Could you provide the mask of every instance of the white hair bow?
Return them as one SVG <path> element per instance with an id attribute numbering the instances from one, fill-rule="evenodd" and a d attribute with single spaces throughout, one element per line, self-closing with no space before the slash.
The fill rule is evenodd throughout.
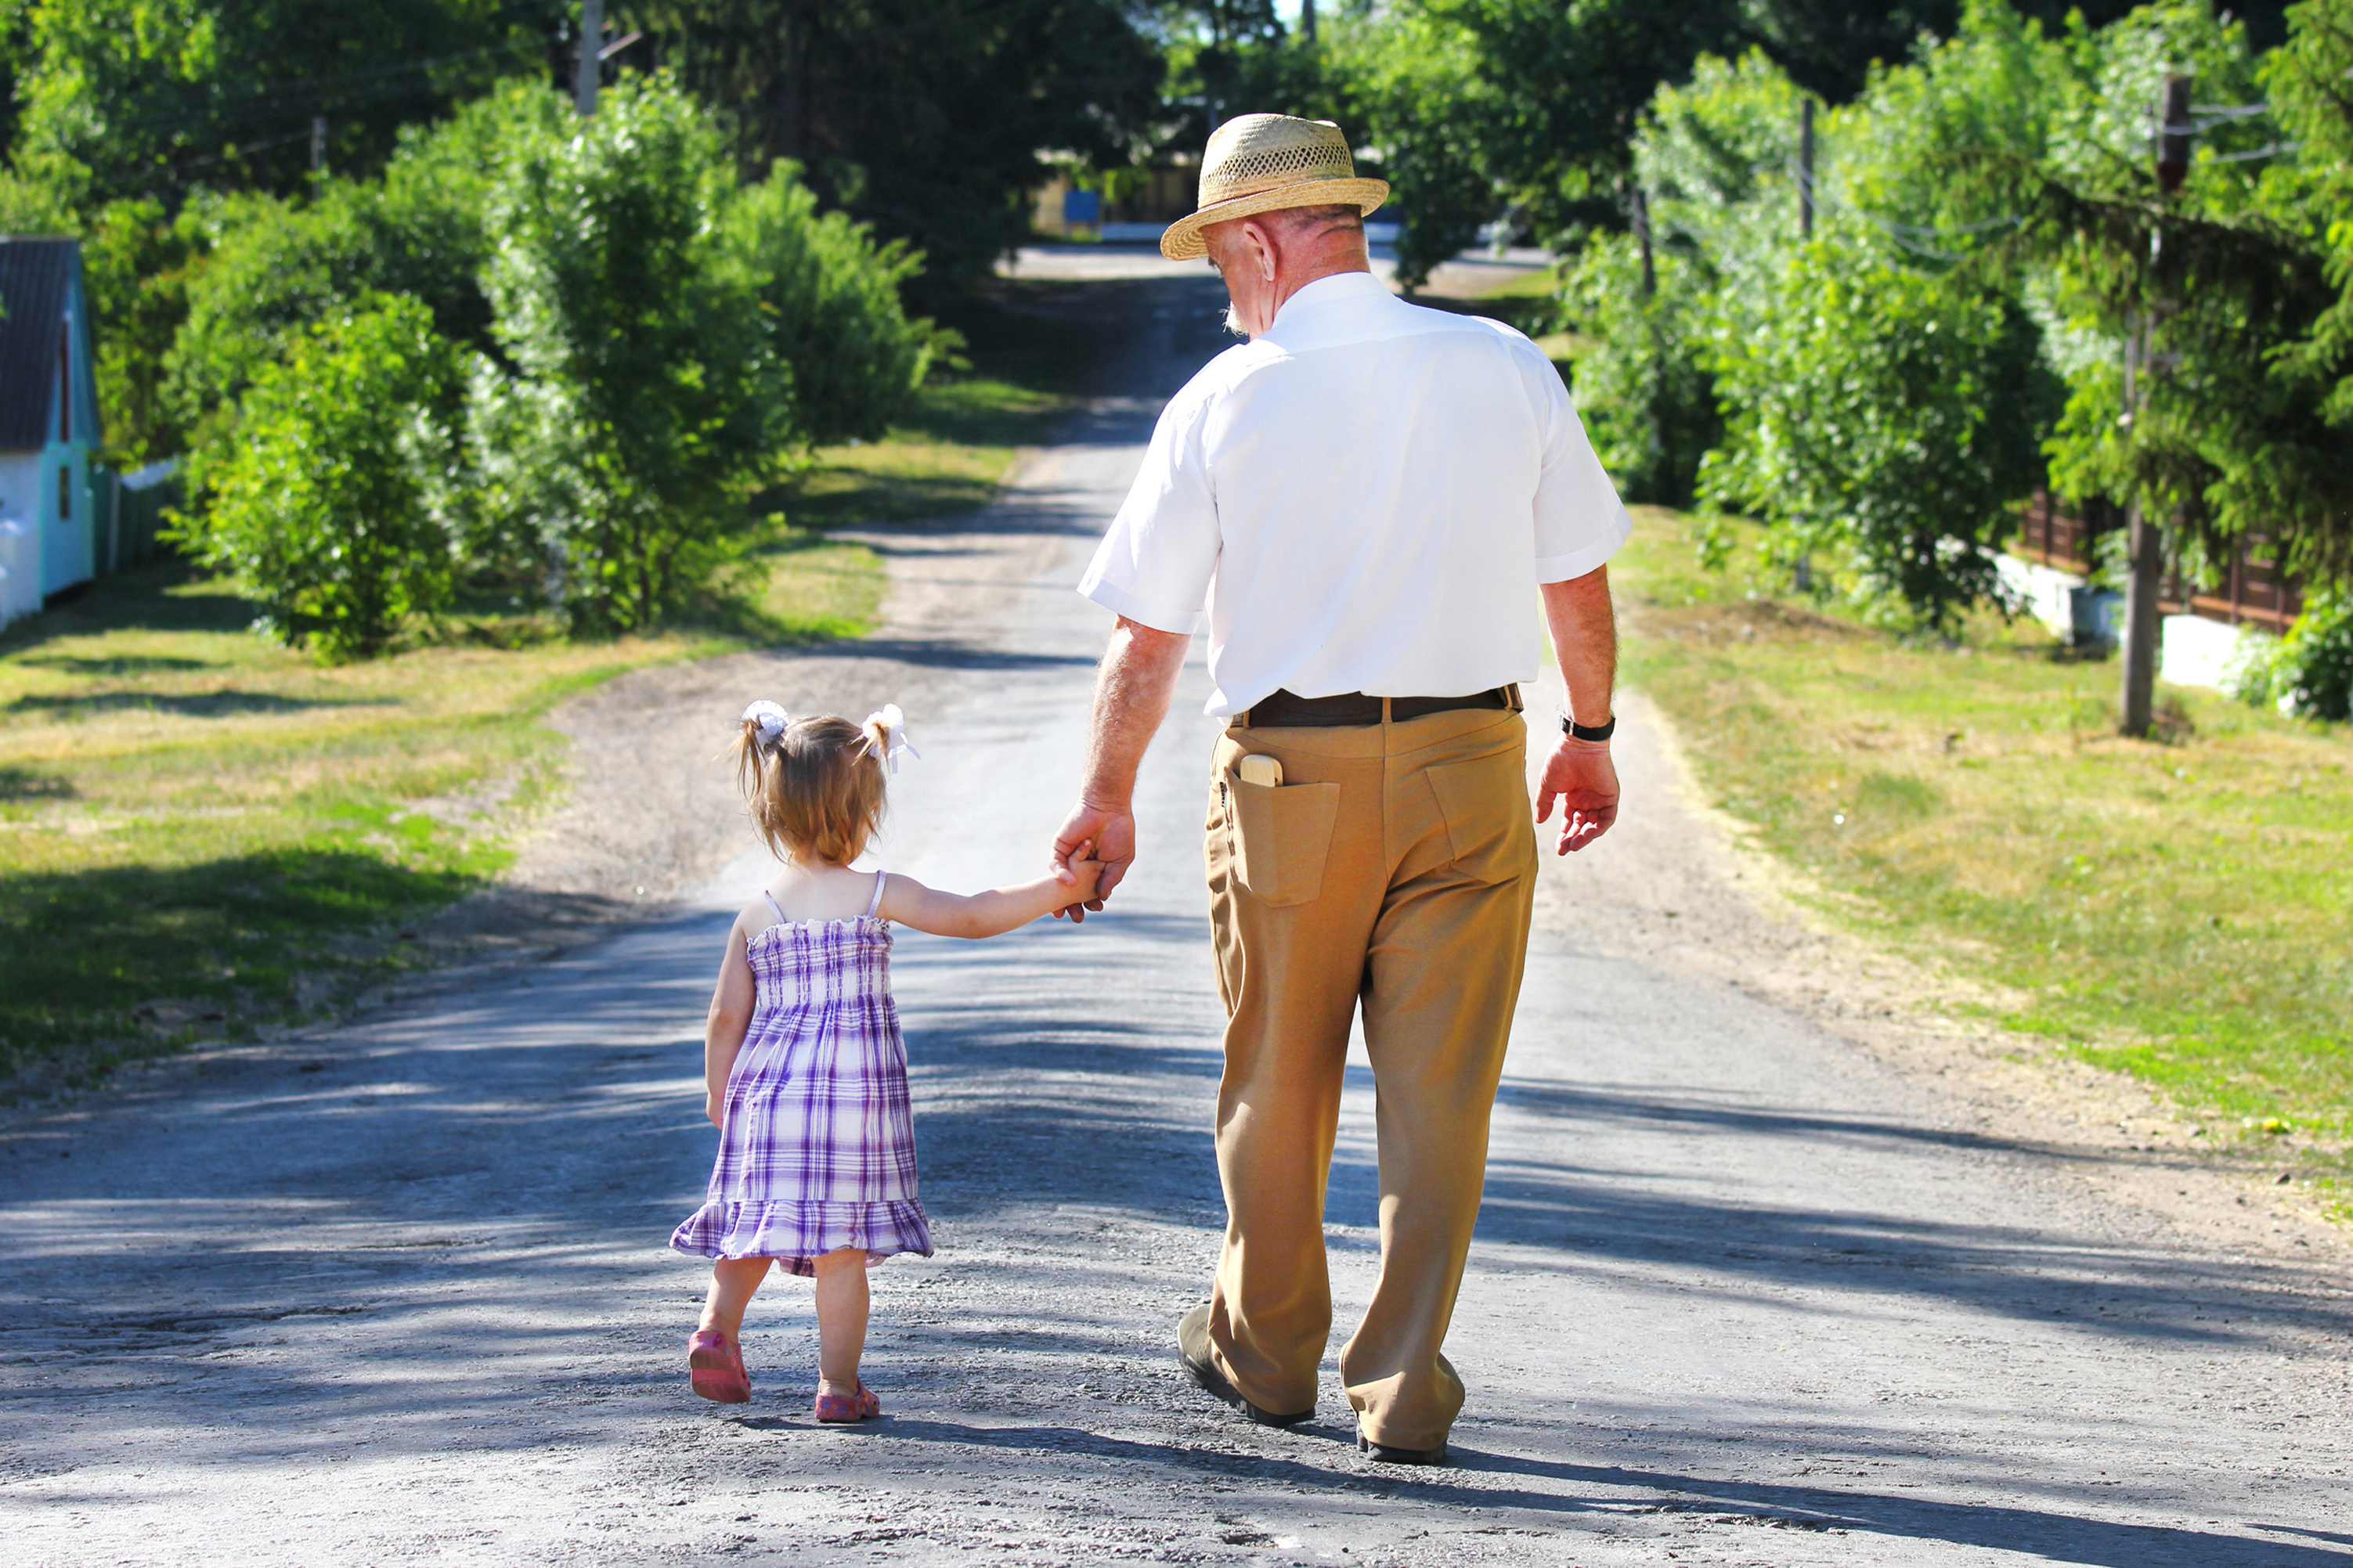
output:
<path id="1" fill-rule="evenodd" d="M 868 737 L 869 753 L 881 755 L 892 773 L 897 773 L 899 755 L 903 752 L 921 760 L 921 753 L 906 740 L 904 714 L 897 704 L 892 703 L 867 717 L 863 726 Z"/>
<path id="2" fill-rule="evenodd" d="M 758 700 L 748 705 L 742 715 L 742 721 L 756 723 L 761 741 L 773 744 L 791 721 L 787 711 L 780 705 L 769 700 Z"/>

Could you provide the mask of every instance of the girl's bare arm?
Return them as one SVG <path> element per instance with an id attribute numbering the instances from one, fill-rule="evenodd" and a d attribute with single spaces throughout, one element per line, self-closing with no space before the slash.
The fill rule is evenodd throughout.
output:
<path id="1" fill-rule="evenodd" d="M 965 896 L 934 890 L 902 874 L 890 873 L 879 910 L 880 917 L 934 934 L 977 939 L 999 934 L 1093 896 L 1102 864 L 1092 859 L 1072 859 L 1069 865 L 1074 879 L 1068 883 L 1051 876 L 1017 886 Z"/>
<path id="2" fill-rule="evenodd" d="M 740 917 L 732 930 L 707 1018 L 705 1037 L 706 1113 L 714 1127 L 721 1123 L 726 1087 L 736 1057 L 746 1035 L 754 1007 L 755 989 L 746 953 L 746 940 Z"/>

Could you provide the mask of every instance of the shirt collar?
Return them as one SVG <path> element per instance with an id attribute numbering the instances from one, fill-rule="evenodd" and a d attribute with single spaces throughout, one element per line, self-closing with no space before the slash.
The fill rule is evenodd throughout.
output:
<path id="1" fill-rule="evenodd" d="M 1378 278 L 1369 272 L 1352 271 L 1330 274 L 1301 288 L 1282 304 L 1269 330 L 1279 327 L 1293 311 L 1334 303 L 1373 297 L 1390 298 L 1390 290 Z"/>

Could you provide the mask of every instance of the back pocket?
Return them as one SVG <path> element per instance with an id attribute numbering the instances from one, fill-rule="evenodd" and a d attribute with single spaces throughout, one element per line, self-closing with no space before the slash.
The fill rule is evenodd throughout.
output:
<path id="1" fill-rule="evenodd" d="M 1343 786 L 1330 782 L 1270 785 L 1246 783 L 1231 775 L 1224 782 L 1233 802 L 1236 874 L 1243 888 L 1268 907 L 1283 907 L 1313 901 L 1319 895 Z"/>
<path id="2" fill-rule="evenodd" d="M 1521 753 L 1508 752 L 1457 763 L 1433 765 L 1424 770 L 1445 820 L 1456 869 L 1478 881 L 1493 883 L 1509 880 L 1531 870 L 1535 854 L 1535 831 Z"/>

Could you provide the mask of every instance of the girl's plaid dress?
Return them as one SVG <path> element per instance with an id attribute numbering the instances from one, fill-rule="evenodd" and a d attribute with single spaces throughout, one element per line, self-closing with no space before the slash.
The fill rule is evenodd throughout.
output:
<path id="1" fill-rule="evenodd" d="M 902 1038 L 889 985 L 890 927 L 875 916 L 885 883 L 880 872 L 867 915 L 851 921 L 786 922 L 770 897 L 778 921 L 750 938 L 746 953 L 756 982 L 755 1013 L 728 1079 L 717 1156 L 704 1205 L 676 1229 L 670 1245 L 679 1251 L 711 1258 L 771 1257 L 795 1274 L 814 1275 L 814 1258 L 841 1247 L 863 1247 L 872 1263 L 896 1252 L 933 1253 L 927 1221 L 917 1195 L 915 1152 Z"/>

